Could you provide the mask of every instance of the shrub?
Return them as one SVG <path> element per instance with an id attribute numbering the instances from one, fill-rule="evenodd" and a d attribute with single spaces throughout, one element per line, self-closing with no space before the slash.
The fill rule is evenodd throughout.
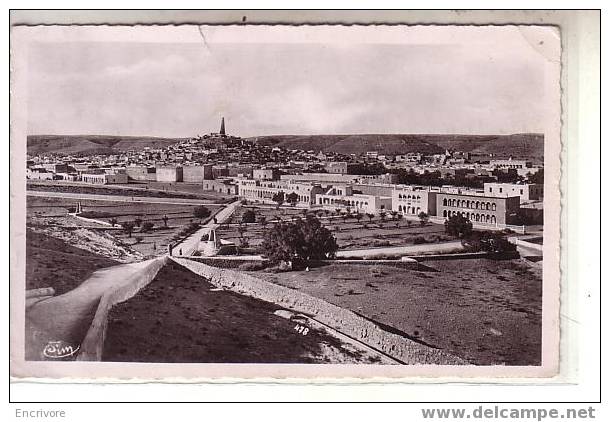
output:
<path id="1" fill-rule="evenodd" d="M 210 216 L 211 215 L 211 211 L 206 207 L 202 205 L 198 206 L 196 206 L 193 211 L 193 216 L 201 221 L 201 220 Z"/>
<path id="2" fill-rule="evenodd" d="M 265 268 L 264 264 L 260 262 L 245 262 L 238 267 L 238 270 L 245 271 L 257 271 L 261 270 Z"/>
<path id="3" fill-rule="evenodd" d="M 242 221 L 244 223 L 255 223 L 256 219 L 256 216 L 254 211 L 252 210 L 248 210 L 243 213 L 241 222 Z"/>
<path id="4" fill-rule="evenodd" d="M 143 223 L 142 222 L 141 231 L 144 232 L 151 232 L 154 227 L 154 223 L 150 222 L 151 221 L 147 221 Z"/>

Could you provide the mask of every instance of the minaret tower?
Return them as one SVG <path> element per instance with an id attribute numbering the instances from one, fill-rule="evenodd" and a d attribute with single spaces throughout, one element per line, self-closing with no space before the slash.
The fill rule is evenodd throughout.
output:
<path id="1" fill-rule="evenodd" d="M 225 134 L 226 136 L 225 128 L 225 124 L 224 117 L 222 117 L 221 120 L 220 135 L 224 136 Z"/>

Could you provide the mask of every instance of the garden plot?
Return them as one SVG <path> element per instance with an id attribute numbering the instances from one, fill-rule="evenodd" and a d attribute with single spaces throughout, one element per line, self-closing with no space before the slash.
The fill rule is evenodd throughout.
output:
<path id="1" fill-rule="evenodd" d="M 325 227 L 332 231 L 336 238 L 340 249 L 360 249 L 411 245 L 418 244 L 446 242 L 456 240 L 445 234 L 443 225 L 428 223 L 421 225 L 419 221 L 396 219 L 389 214 L 382 219 L 379 215 L 368 217 L 363 213 L 358 221 L 355 216 L 350 217 L 328 210 L 310 211 L 316 214 Z M 224 224 L 218 229 L 218 233 L 221 238 L 240 244 L 245 241 L 248 245 L 256 247 L 260 245 L 266 228 L 278 221 L 289 221 L 298 217 L 304 217 L 306 210 L 283 207 L 279 209 L 272 207 L 263 208 L 240 206 L 229 224 Z M 254 211 L 256 218 L 256 223 L 241 224 L 244 213 L 248 210 Z"/>
<path id="2" fill-rule="evenodd" d="M 140 253 L 144 256 L 159 255 L 166 252 L 167 246 L 181 231 L 192 223 L 199 223 L 199 219 L 192 216 L 196 205 L 153 204 L 134 202 L 135 203 L 82 200 L 81 204 L 84 212 L 82 216 L 94 220 L 103 221 L 104 225 L 93 222 L 87 222 L 87 227 L 105 231 Z M 27 216 L 39 225 L 51 223 L 55 224 L 73 226 L 84 225 L 83 220 L 67 215 L 68 209 L 76 206 L 75 200 L 60 198 L 28 197 L 27 204 Z M 135 226 L 132 233 L 125 232 L 120 225 L 124 222 L 134 222 Z M 205 205 L 213 214 L 220 206 Z M 151 230 L 144 230 L 146 223 L 153 224 Z M 114 222 L 114 227 L 108 224 Z"/>

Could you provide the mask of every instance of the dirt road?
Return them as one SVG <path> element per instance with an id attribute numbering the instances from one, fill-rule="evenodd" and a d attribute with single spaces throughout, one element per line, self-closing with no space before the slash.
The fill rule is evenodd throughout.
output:
<path id="1" fill-rule="evenodd" d="M 29 190 L 26 192 L 27 196 L 62 198 L 88 200 L 94 200 L 116 202 L 144 203 L 161 204 L 188 205 L 224 205 L 226 204 L 212 203 L 208 200 L 202 199 L 168 198 L 148 196 L 110 195 L 61 192 L 33 191 Z"/>
<path id="2" fill-rule="evenodd" d="M 454 251 L 457 252 L 464 250 L 460 241 L 452 241 L 450 242 L 429 244 L 413 245 L 408 246 L 386 247 L 365 249 L 351 250 L 341 250 L 336 253 L 337 258 L 357 257 L 364 258 L 382 254 L 393 255 L 416 255 L 424 253 L 446 253 Z"/>
<path id="3" fill-rule="evenodd" d="M 130 284 L 148 266 L 154 261 L 166 259 L 165 257 L 129 264 L 118 265 L 96 271 L 93 275 L 76 288 L 62 295 L 42 300 L 34 304 L 26 310 L 26 325 L 25 356 L 26 360 L 40 360 L 44 358 L 43 353 L 44 348 L 49 342 L 58 341 L 71 345 L 75 348 L 79 346 L 86 334 L 101 298 L 104 294 Z"/>

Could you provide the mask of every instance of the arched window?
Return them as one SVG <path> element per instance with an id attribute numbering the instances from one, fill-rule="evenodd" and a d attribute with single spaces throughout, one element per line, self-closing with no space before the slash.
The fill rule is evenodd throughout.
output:
<path id="1" fill-rule="evenodd" d="M 492 215 L 491 218 L 491 222 L 492 224 L 496 224 L 496 217 Z"/>
<path id="2" fill-rule="evenodd" d="M 496 204 L 494 203 L 492 203 L 491 209 L 492 211 L 496 211 Z"/>
<path id="3" fill-rule="evenodd" d="M 444 198 L 443 201 L 443 206 L 447 206 L 447 198 Z"/>
<path id="4" fill-rule="evenodd" d="M 447 216 L 447 210 L 444 210 L 443 213 L 443 217 L 446 218 Z"/>
<path id="5" fill-rule="evenodd" d="M 489 210 L 490 210 L 490 204 L 488 201 L 486 204 L 486 208 L 484 209 Z"/>
<path id="6" fill-rule="evenodd" d="M 488 215 L 490 214 L 486 215 L 486 218 L 485 220 L 488 224 L 490 221 L 490 215 Z"/>
<path id="7" fill-rule="evenodd" d="M 476 203 L 476 209 L 480 209 L 480 203 L 478 200 Z"/>

